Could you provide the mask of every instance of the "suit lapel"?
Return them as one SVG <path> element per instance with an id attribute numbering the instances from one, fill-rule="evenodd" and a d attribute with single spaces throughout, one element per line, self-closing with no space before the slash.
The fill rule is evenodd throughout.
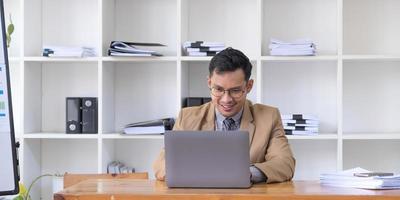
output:
<path id="1" fill-rule="evenodd" d="M 249 132 L 249 143 L 250 145 L 253 139 L 255 130 L 255 126 L 253 122 L 253 116 L 250 110 L 251 102 L 247 100 L 245 104 L 241 121 L 240 130 L 247 131 Z M 203 122 L 199 130 L 215 130 L 215 108 L 214 104 L 210 102 L 210 107 L 206 116 L 204 123 Z"/>
<path id="2" fill-rule="evenodd" d="M 208 130 L 212 131 L 215 130 L 215 107 L 213 103 L 211 101 L 210 103 L 210 107 L 206 116 L 205 121 L 202 125 L 201 128 L 201 130 Z"/>
<path id="3" fill-rule="evenodd" d="M 252 142 L 255 130 L 255 126 L 253 122 L 253 117 L 250 108 L 251 104 L 247 99 L 245 104 L 241 121 L 240 130 L 247 131 L 249 132 L 249 145 Z"/>

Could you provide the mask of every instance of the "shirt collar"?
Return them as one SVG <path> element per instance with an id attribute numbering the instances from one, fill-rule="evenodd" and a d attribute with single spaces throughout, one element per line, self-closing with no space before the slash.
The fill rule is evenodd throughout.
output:
<path id="1" fill-rule="evenodd" d="M 229 118 L 231 118 L 236 122 L 234 123 L 239 123 L 240 125 L 241 118 L 243 113 L 243 109 L 244 111 L 243 106 L 242 108 L 238 113 L 231 117 Z M 219 112 L 217 108 L 215 109 L 216 119 L 219 122 L 221 122 L 227 118 L 225 117 Z"/>

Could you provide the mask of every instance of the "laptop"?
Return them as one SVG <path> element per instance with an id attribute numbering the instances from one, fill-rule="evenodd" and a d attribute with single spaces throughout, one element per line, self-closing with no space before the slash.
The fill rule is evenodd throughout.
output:
<path id="1" fill-rule="evenodd" d="M 223 131 L 171 131 L 165 133 L 164 143 L 165 142 L 166 179 L 167 187 L 211 188 L 247 188 L 251 187 L 250 176 L 250 172 L 249 139 L 248 132 L 244 131 L 231 131 L 227 132 Z"/>

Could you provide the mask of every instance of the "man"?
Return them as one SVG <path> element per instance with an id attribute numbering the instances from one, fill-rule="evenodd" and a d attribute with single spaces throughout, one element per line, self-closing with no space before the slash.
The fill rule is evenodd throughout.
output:
<path id="1" fill-rule="evenodd" d="M 174 127 L 174 130 L 222 130 L 226 131 L 233 130 L 245 130 L 249 132 L 250 144 L 250 160 L 252 164 L 250 167 L 252 183 L 265 182 L 269 183 L 276 182 L 281 182 L 290 180 L 294 174 L 295 160 L 292 155 L 282 124 L 280 114 L 277 108 L 259 104 L 253 104 L 246 99 L 247 94 L 251 91 L 254 80 L 250 79 L 252 66 L 248 58 L 240 51 L 232 48 L 228 48 L 215 55 L 212 59 L 209 66 L 208 87 L 210 88 L 212 101 L 201 106 L 185 108 L 181 111 Z M 165 180 L 165 153 L 163 149 L 153 166 L 157 180 Z"/>

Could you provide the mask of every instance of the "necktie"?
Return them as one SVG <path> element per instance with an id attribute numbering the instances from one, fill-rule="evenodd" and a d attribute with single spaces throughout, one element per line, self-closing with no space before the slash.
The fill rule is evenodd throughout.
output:
<path id="1" fill-rule="evenodd" d="M 236 130 L 236 126 L 235 121 L 231 118 L 226 118 L 223 122 L 225 129 L 226 130 L 230 131 L 232 130 Z"/>

